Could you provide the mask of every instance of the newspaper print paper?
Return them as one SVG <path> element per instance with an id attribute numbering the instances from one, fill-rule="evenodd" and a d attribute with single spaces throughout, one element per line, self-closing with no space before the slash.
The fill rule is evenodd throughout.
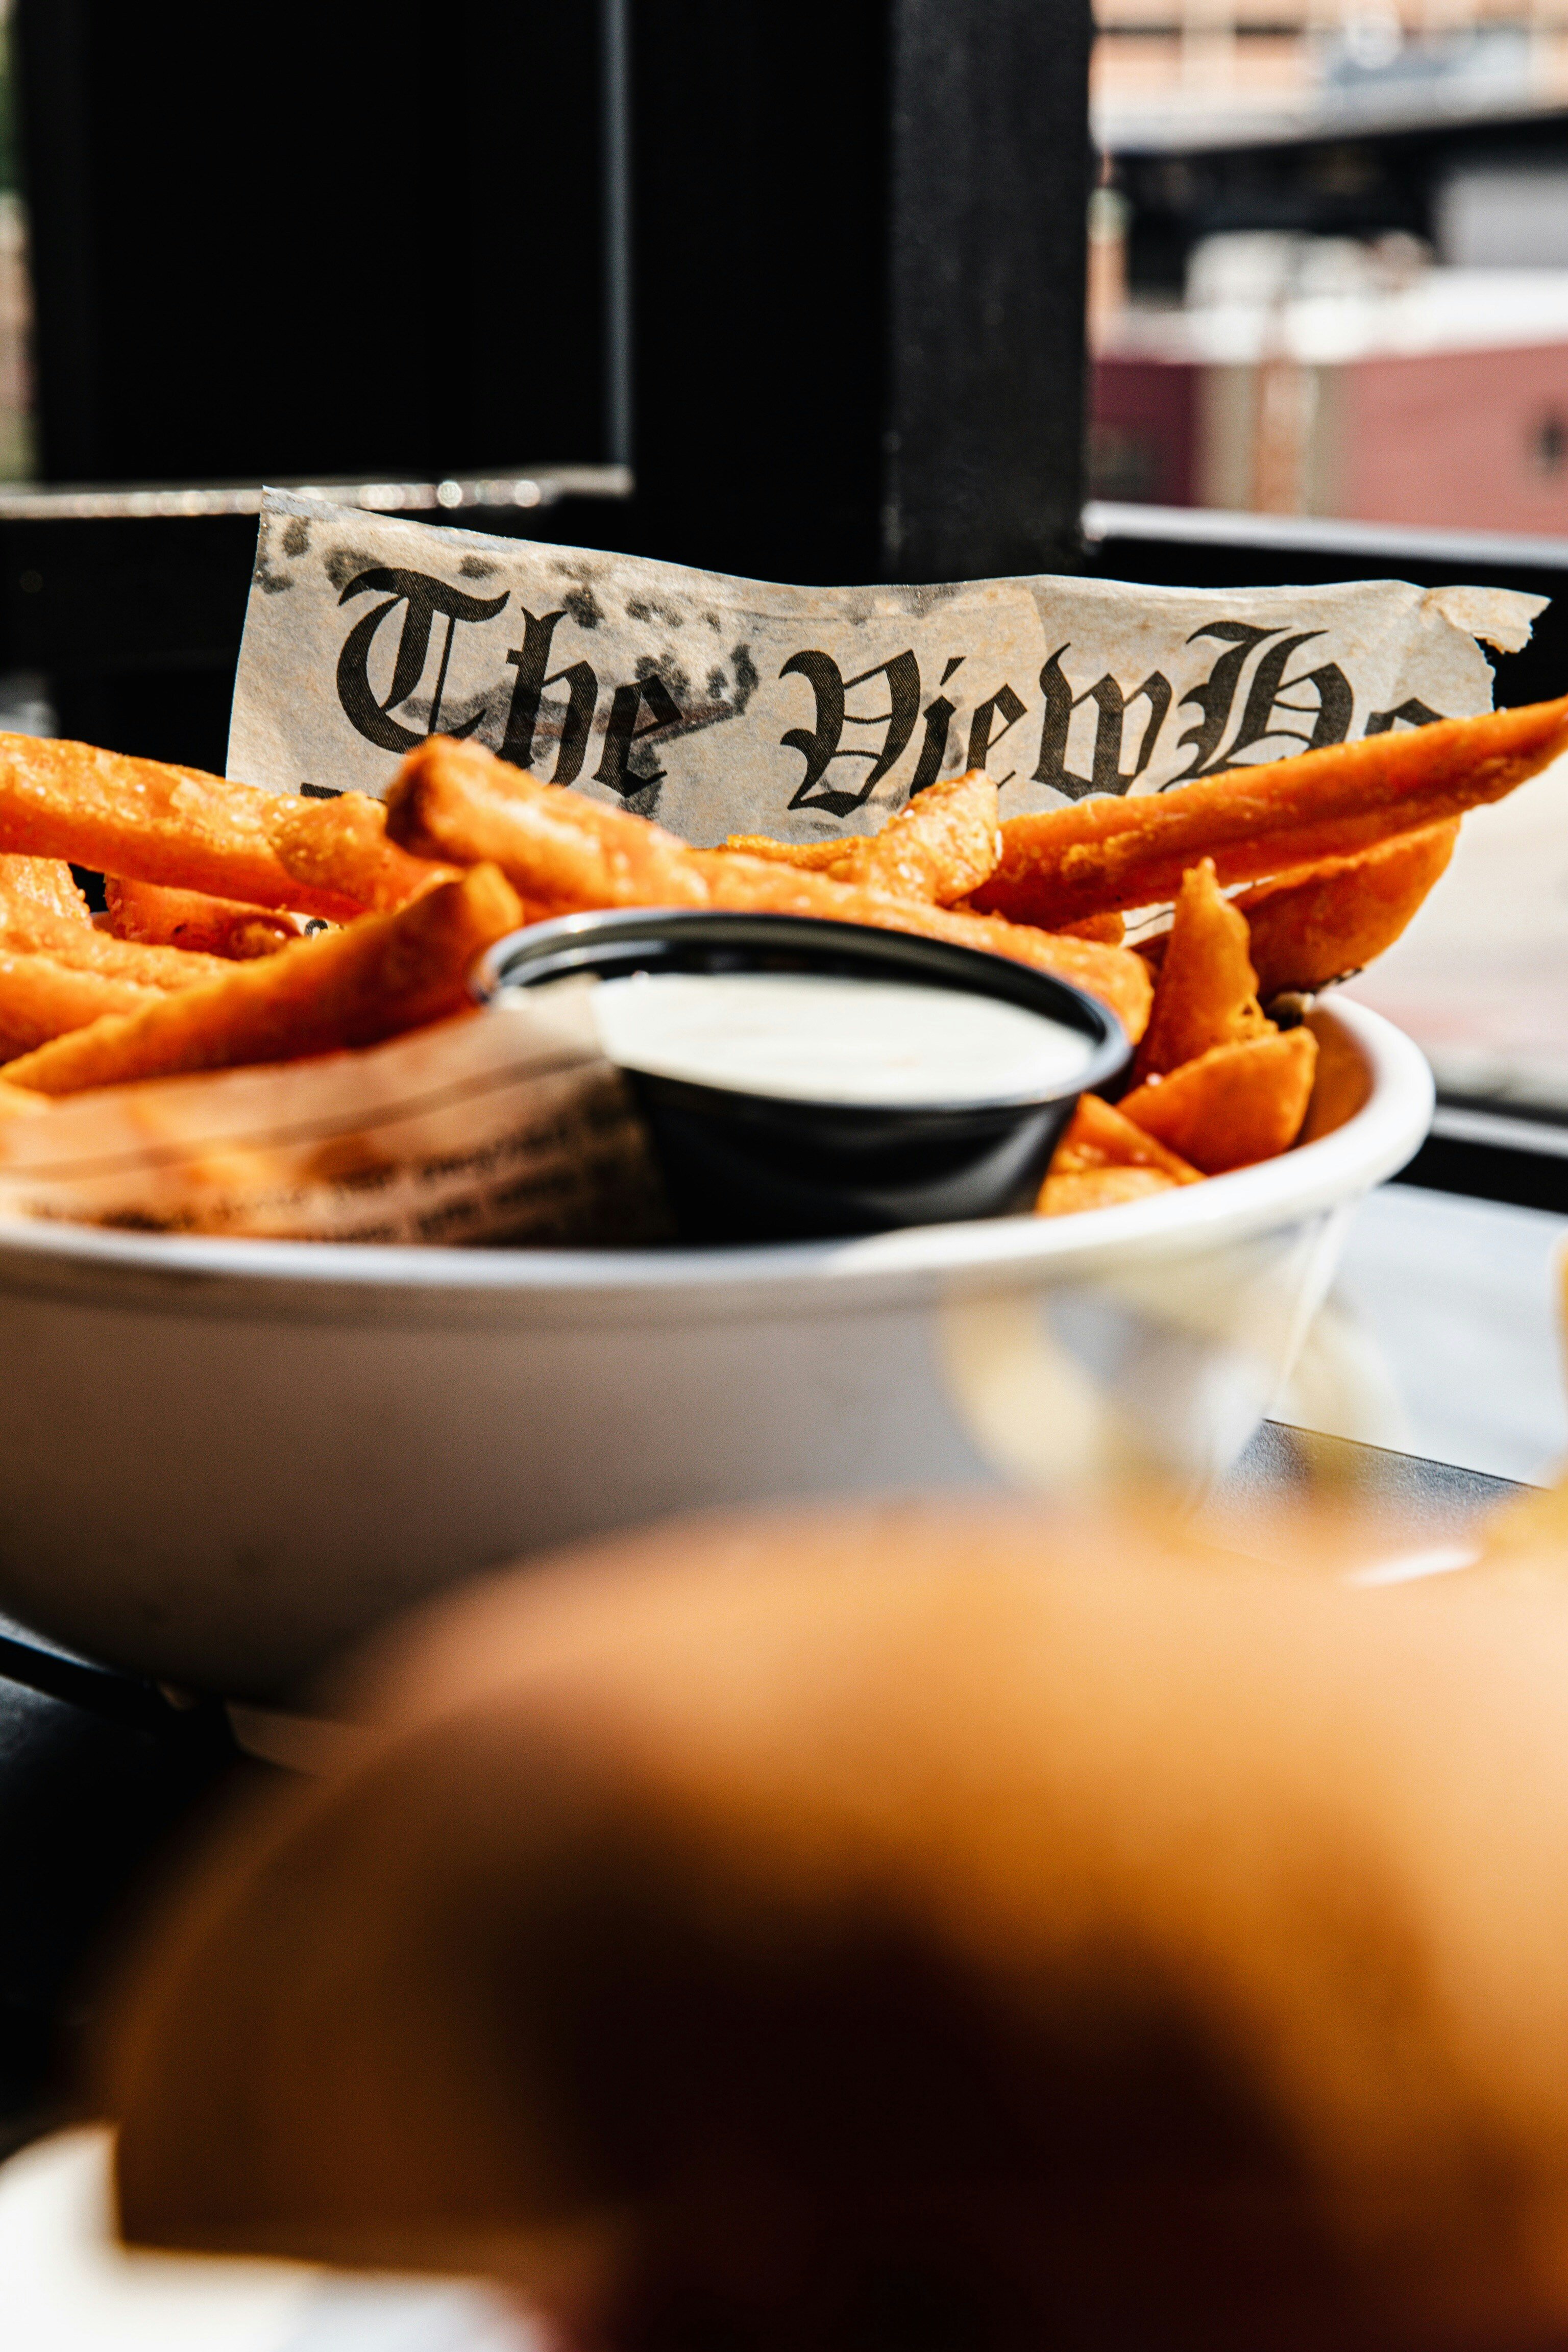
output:
<path id="1" fill-rule="evenodd" d="M 282 793 L 384 792 L 404 752 L 433 730 L 474 739 L 533 773 L 649 816 L 702 845 L 743 830 L 798 840 L 873 831 L 926 783 L 984 764 L 1001 784 L 1004 816 L 1100 793 L 1149 793 L 1317 745 L 1490 707 L 1491 674 L 1476 635 L 1517 646 L 1543 601 L 1502 591 L 1418 588 L 1398 581 L 1201 593 L 1045 575 L 941 587 L 810 588 L 758 583 L 626 556 L 432 528 L 269 492 L 265 499 L 233 711 L 229 773 Z"/>
<path id="2" fill-rule="evenodd" d="M 280 1067 L 244 1068 L 99 1090 L 0 1123 L 0 1215 L 88 1222 L 142 1231 L 393 1244 L 636 1244 L 666 1238 L 668 1223 L 646 1133 L 619 1073 L 604 1058 L 583 987 L 569 982 L 528 1003 L 465 1015 L 371 1049 L 336 1054 Z"/>

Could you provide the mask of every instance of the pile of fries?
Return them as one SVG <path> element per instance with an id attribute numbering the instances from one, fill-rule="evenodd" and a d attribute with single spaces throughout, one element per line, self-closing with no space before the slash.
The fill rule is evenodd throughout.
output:
<path id="1" fill-rule="evenodd" d="M 487 946 L 525 922 L 595 908 L 677 906 L 826 917 L 918 933 L 1004 954 L 1079 984 L 1113 1009 L 1138 1047 L 1133 1086 L 1117 1107 L 1087 1097 L 1059 1149 L 1039 1202 L 1047 1215 L 1132 1200 L 1271 1157 L 1297 1140 L 1312 1091 L 1317 1047 L 1300 1000 L 1366 962 L 1396 938 L 1447 864 L 1464 810 L 1500 798 L 1568 748 L 1568 699 L 1382 736 L 1207 780 L 1161 796 L 1095 799 L 999 824 L 996 787 L 982 771 L 931 787 L 873 836 L 798 846 L 751 835 L 697 850 L 648 821 L 525 775 L 473 744 L 434 737 L 410 753 L 384 805 L 361 794 L 296 801 L 185 769 L 31 737 L 0 736 L 0 1113 L 45 1116 L 53 1098 L 129 1083 L 363 1048 L 466 1012 L 469 970 Z M 1127 945 L 1124 915 L 1173 903 L 1169 927 Z M 105 876 L 106 911 L 91 916 L 71 866 Z"/>

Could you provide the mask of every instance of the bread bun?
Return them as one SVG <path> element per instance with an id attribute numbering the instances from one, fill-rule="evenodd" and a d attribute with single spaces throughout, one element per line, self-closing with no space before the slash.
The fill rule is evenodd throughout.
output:
<path id="1" fill-rule="evenodd" d="M 1526 2347 L 1568 2339 L 1568 1613 L 1539 1596 L 1374 1593 L 1186 1554 L 1135 1520 L 1072 1527 L 976 1506 L 700 1523 L 609 1543 L 469 1593 L 398 1640 L 361 1692 L 371 1732 L 359 1759 L 234 1830 L 158 1929 L 120 2006 L 104 2070 L 127 2236 L 146 2243 L 485 2272 L 517 2282 L 595 2347 L 998 2352 L 1149 2347 Z"/>

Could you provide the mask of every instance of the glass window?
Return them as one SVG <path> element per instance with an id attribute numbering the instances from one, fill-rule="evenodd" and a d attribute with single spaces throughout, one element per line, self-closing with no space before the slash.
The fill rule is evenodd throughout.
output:
<path id="1" fill-rule="evenodd" d="M 1091 331 L 1095 358 L 1092 489 L 1101 498 L 1447 527 L 1568 535 L 1568 126 L 1555 112 L 1568 99 L 1568 36 L 1531 0 L 1443 0 L 1441 6 L 1286 0 L 1101 0 L 1093 101 L 1105 180 L 1091 209 Z"/>
<path id="2" fill-rule="evenodd" d="M 1538 0 L 1100 0 L 1092 98 L 1101 175 L 1089 208 L 1090 489 L 1100 499 L 1515 537 L 1493 562 L 1556 563 L 1563 552 L 1527 542 L 1568 539 L 1568 19 Z M 1407 934 L 1353 989 L 1418 1037 L 1451 1097 L 1517 1101 L 1568 1119 L 1568 766 L 1467 820 L 1452 867 Z M 1364 538 L 1343 569 L 1464 581 L 1476 551 L 1395 541 L 1384 554 Z M 1568 689 L 1542 664 L 1531 692 Z M 1280 545 L 1276 578 L 1292 577 L 1289 545 Z"/>

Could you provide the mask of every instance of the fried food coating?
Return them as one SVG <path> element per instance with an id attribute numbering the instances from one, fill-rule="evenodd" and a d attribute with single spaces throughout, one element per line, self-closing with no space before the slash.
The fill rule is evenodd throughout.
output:
<path id="1" fill-rule="evenodd" d="M 283 795 L 271 795 L 262 821 L 268 844 L 295 887 L 319 902 L 340 893 L 358 908 L 392 913 L 439 882 L 453 878 L 454 866 L 414 856 L 389 837 L 385 806 L 364 793 L 344 792 L 327 801 Z"/>
<path id="2" fill-rule="evenodd" d="M 1249 958 L 1248 923 L 1224 898 L 1217 886 L 1213 861 L 1205 857 L 1184 876 L 1158 975 L 1150 1023 L 1140 1045 L 1134 1071 L 1139 1079 L 1168 1072 L 1221 1045 L 1241 1042 L 1271 1030 L 1258 1000 L 1258 980 Z"/>
<path id="3" fill-rule="evenodd" d="M 360 911 L 363 901 L 338 887 L 316 890 L 294 879 L 273 849 L 267 826 L 279 797 L 223 778 L 68 741 L 0 733 L 0 850 L 72 862 L 106 874 L 200 890 L 234 899 L 344 919 Z"/>
<path id="4" fill-rule="evenodd" d="M 1311 992 L 1364 967 L 1399 937 L 1450 862 L 1460 822 L 1457 819 L 1395 837 L 1352 858 L 1323 861 L 1303 872 L 1286 874 L 1233 902 L 1247 922 L 1259 993 L 1265 1002 L 1286 991 Z"/>
<path id="5" fill-rule="evenodd" d="M 978 887 L 995 867 L 1001 846 L 996 786 L 984 770 L 977 769 L 928 787 L 870 836 L 845 836 L 831 842 L 793 845 L 755 835 L 730 835 L 723 847 L 826 875 L 842 883 L 949 907 Z"/>
<path id="6" fill-rule="evenodd" d="M 105 878 L 105 929 L 115 939 L 138 944 L 162 946 L 231 961 L 246 961 L 272 952 L 304 935 L 302 919 L 288 911 L 247 905 L 195 891 L 110 877 Z"/>
<path id="7" fill-rule="evenodd" d="M 1116 1108 L 1095 1094 L 1081 1096 L 1051 1162 L 1051 1174 L 1083 1173 L 1100 1169 L 1133 1167 L 1156 1171 L 1176 1185 L 1200 1181 L 1202 1173 Z"/>
<path id="8" fill-rule="evenodd" d="M 1327 858 L 1352 856 L 1394 835 L 1426 826 L 1505 796 L 1568 748 L 1568 698 L 1378 735 L 1198 781 L 1154 795 L 1088 797 L 1069 806 L 1011 818 L 1003 826 L 1003 855 L 995 873 L 974 897 L 984 909 L 1046 926 L 1173 899 L 1184 872 L 1201 857 L 1212 856 L 1220 884 L 1251 883 Z"/>
<path id="9" fill-rule="evenodd" d="M 405 761 L 386 797 L 386 821 L 390 837 L 417 856 L 447 860 L 460 866 L 488 858 L 504 872 L 531 917 L 622 907 L 703 905 L 707 898 L 686 844 L 651 822 L 557 786 L 543 784 L 473 743 L 436 737 L 418 746 Z"/>
<path id="10" fill-rule="evenodd" d="M 6 1066 L 5 1082 L 50 1095 L 193 1071 L 284 1061 L 376 1042 L 453 1014 L 468 1005 L 468 972 L 482 950 L 520 924 L 521 910 L 515 895 L 495 866 L 481 866 L 418 897 L 396 913 L 369 917 L 261 960 L 226 967 L 221 976 L 121 1016 L 100 1020 Z"/>
<path id="11" fill-rule="evenodd" d="M 1213 1176 L 1275 1157 L 1294 1144 L 1308 1111 L 1318 1057 L 1317 1041 L 1310 1027 L 1304 1026 L 1214 1048 L 1161 1078 L 1151 1078 L 1121 1099 L 1121 1112 L 1203 1173 Z"/>

